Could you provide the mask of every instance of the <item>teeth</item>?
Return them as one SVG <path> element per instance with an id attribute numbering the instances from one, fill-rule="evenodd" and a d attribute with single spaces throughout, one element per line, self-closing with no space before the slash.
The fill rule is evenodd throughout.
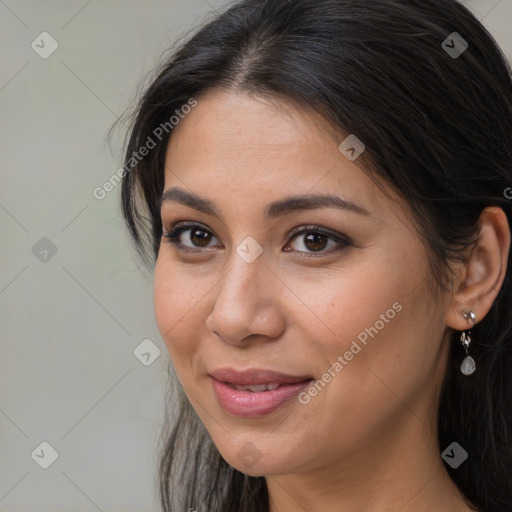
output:
<path id="1" fill-rule="evenodd" d="M 260 392 L 273 390 L 279 387 L 280 385 L 281 384 L 273 383 L 268 383 L 270 384 L 250 385 L 246 385 L 238 386 L 240 385 L 229 384 L 233 387 L 238 390 L 244 390 L 244 391 L 248 390 L 254 392 Z"/>

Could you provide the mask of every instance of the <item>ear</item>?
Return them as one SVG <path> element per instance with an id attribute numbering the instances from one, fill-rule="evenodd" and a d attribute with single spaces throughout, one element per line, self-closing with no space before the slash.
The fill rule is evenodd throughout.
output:
<path id="1" fill-rule="evenodd" d="M 483 210 L 479 220 L 479 232 L 478 239 L 472 247 L 468 261 L 459 268 L 458 276 L 454 284 L 452 299 L 447 312 L 446 319 L 447 326 L 459 331 L 470 329 L 473 325 L 471 321 L 464 318 L 463 313 L 474 312 L 477 324 L 488 314 L 499 292 L 506 274 L 508 257 L 511 240 L 510 226 L 503 210 L 498 207 L 488 207 Z"/>

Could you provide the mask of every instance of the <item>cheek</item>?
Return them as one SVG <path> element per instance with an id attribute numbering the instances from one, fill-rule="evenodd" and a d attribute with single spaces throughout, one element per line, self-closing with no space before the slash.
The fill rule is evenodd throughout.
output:
<path id="1" fill-rule="evenodd" d="M 419 366 L 434 364 L 435 350 L 429 355 L 425 356 L 426 347 L 434 348 L 429 340 L 430 322 L 434 321 L 436 313 L 420 268 L 412 261 L 389 264 L 385 262 L 377 265 L 373 259 L 373 264 L 356 266 L 345 270 L 339 276 L 307 283 L 298 281 L 292 285 L 298 293 L 311 312 L 297 320 L 310 341 L 310 350 L 318 356 L 311 360 L 323 361 L 323 365 L 315 369 L 321 374 L 342 357 L 343 361 L 332 372 L 346 377 L 332 380 L 343 381 L 343 390 L 350 393 L 366 389 L 369 393 L 376 378 L 370 370 L 380 374 L 394 384 L 400 386 L 400 378 L 409 379 L 410 375 L 405 375 L 406 369 L 420 377 Z M 331 389 L 336 389 L 342 382 L 337 382 Z"/>
<path id="2" fill-rule="evenodd" d="M 327 336 L 323 339 L 317 333 L 316 342 L 317 360 L 327 361 L 318 371 L 324 372 L 320 379 L 327 383 L 325 387 L 318 385 L 320 391 L 307 414 L 313 419 L 321 409 L 329 410 L 333 413 L 326 422 L 337 426 L 337 418 L 344 417 L 347 410 L 351 410 L 351 417 L 344 420 L 345 434 L 355 436 L 360 425 L 377 425 L 405 402 L 414 404 L 414 398 L 424 392 L 429 381 L 437 372 L 436 368 L 440 361 L 439 342 L 442 333 L 433 327 L 442 324 L 442 315 L 430 297 L 428 286 L 422 279 L 419 271 L 414 279 L 408 273 L 407 267 L 400 267 L 403 271 L 402 276 L 395 272 L 383 272 L 367 273 L 367 279 L 358 273 L 349 275 L 336 283 L 323 286 L 323 299 L 318 299 L 312 308 L 330 329 L 316 322 Z"/>
<path id="3" fill-rule="evenodd" d="M 326 336 L 324 340 L 329 342 L 325 347 L 332 346 L 335 350 L 342 349 L 360 334 L 377 324 L 377 329 L 384 332 L 399 314 L 398 310 L 403 303 L 404 295 L 408 281 L 401 277 L 394 276 L 388 271 L 375 269 L 368 271 L 354 267 L 343 272 L 338 276 L 334 275 L 314 282 L 297 282 L 291 285 L 296 291 L 298 295 L 311 313 L 301 318 L 304 328 L 311 330 L 315 324 L 319 331 L 318 341 L 322 340 L 321 331 Z M 360 338 L 364 340 L 364 333 Z"/>
<path id="4" fill-rule="evenodd" d="M 201 310 L 204 305 L 205 293 L 212 286 L 199 287 L 200 280 L 190 272 L 180 271 L 178 266 L 167 259 L 158 257 L 154 277 L 154 303 L 155 317 L 159 331 L 167 347 L 177 371 L 178 367 L 191 358 L 197 349 L 197 345 L 204 322 Z"/>

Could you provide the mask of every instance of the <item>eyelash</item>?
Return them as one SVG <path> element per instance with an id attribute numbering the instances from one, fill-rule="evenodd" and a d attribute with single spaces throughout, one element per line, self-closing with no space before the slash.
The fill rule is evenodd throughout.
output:
<path id="1" fill-rule="evenodd" d="M 293 229 L 290 233 L 289 239 L 286 243 L 287 245 L 295 239 L 302 235 L 314 233 L 323 235 L 334 241 L 338 244 L 338 248 L 314 252 L 296 251 L 291 250 L 286 252 L 296 252 L 300 257 L 313 258 L 338 252 L 352 245 L 352 241 L 346 236 L 329 231 L 314 225 L 305 225 Z M 212 231 L 199 224 L 176 223 L 170 227 L 169 231 L 163 230 L 163 236 L 167 243 L 173 244 L 177 250 L 192 254 L 196 254 L 206 252 L 201 248 L 193 249 L 182 244 L 178 240 L 182 233 L 186 231 L 193 231 L 194 228 L 197 228 L 213 235 Z"/>

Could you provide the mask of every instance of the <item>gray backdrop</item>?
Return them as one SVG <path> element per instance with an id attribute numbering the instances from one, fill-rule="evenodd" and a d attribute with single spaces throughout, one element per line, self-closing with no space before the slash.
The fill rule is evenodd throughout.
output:
<path id="1" fill-rule="evenodd" d="M 158 437 L 163 420 L 168 354 L 155 325 L 152 302 L 152 278 L 138 263 L 121 219 L 118 186 L 98 200 L 93 193 L 121 166 L 120 141 L 115 138 L 112 152 L 105 141 L 109 128 L 134 100 L 137 87 L 171 43 L 226 4 L 225 0 L 122 1 L 118 0 L 0 0 L 0 234 L 0 328 L 0 512 L 37 511 L 153 511 L 158 509 L 155 481 Z M 470 0 L 465 2 L 492 32 L 508 56 L 512 59 L 512 0 Z"/>

